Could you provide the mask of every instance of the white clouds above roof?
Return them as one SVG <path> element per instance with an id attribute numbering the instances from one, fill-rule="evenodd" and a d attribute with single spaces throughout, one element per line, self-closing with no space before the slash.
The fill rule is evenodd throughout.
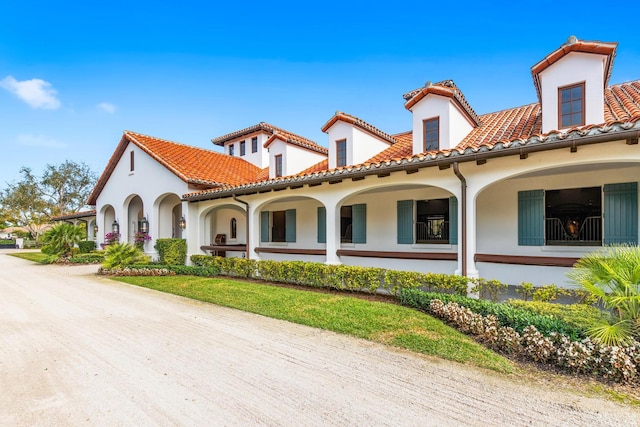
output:
<path id="1" fill-rule="evenodd" d="M 45 109 L 54 110 L 59 108 L 61 104 L 56 96 L 57 92 L 50 83 L 40 79 L 35 79 L 20 81 L 16 80 L 13 76 L 8 76 L 0 81 L 0 87 L 14 94 L 34 109 Z"/>
<path id="2" fill-rule="evenodd" d="M 116 106 L 113 104 L 106 102 L 102 102 L 98 104 L 97 103 L 97 107 L 102 110 L 106 112 L 111 114 L 115 113 L 116 109 Z"/>

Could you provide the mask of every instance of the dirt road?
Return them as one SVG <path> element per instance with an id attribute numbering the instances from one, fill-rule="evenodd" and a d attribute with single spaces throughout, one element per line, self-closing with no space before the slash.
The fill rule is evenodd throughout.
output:
<path id="1" fill-rule="evenodd" d="M 640 412 L 607 401 L 577 396 L 520 384 L 493 373 L 394 350 L 357 339 L 130 286 L 93 276 L 96 267 L 40 266 L 0 253 L 0 426 L 65 425 L 171 425 L 358 426 L 493 425 L 638 425 Z"/>

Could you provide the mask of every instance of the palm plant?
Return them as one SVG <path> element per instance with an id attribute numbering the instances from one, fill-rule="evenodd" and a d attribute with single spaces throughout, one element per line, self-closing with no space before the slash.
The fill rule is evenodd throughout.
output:
<path id="1" fill-rule="evenodd" d="M 83 227 L 77 226 L 67 223 L 60 223 L 43 234 L 41 241 L 44 245 L 42 251 L 43 252 L 51 256 L 67 258 L 73 254 L 73 249 L 78 243 L 86 238 L 86 233 Z"/>
<path id="2" fill-rule="evenodd" d="M 127 243 L 115 243 L 108 246 L 105 253 L 105 257 L 102 266 L 108 269 L 129 267 L 128 266 L 147 263 L 150 261 L 139 248 Z"/>
<path id="3" fill-rule="evenodd" d="M 580 259 L 568 274 L 570 279 L 598 298 L 606 308 L 610 309 L 613 315 L 612 321 L 592 327 L 588 331 L 589 335 L 607 345 L 618 345 L 630 343 L 632 339 L 640 337 L 640 246 L 610 246 L 601 251 L 589 254 Z"/>

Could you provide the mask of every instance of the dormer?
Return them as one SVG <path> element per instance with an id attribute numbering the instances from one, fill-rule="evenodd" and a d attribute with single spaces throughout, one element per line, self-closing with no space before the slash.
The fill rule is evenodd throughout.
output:
<path id="1" fill-rule="evenodd" d="M 469 133 L 474 128 L 480 124 L 478 117 L 453 81 L 448 80 L 433 84 L 428 81 L 424 87 L 414 90 L 403 95 L 406 101 L 405 106 L 412 113 L 413 123 L 413 154 L 417 154 L 435 150 L 451 149 L 457 146 Z"/>
<path id="2" fill-rule="evenodd" d="M 396 142 L 393 137 L 356 117 L 342 112 L 338 112 L 320 129 L 329 135 L 329 153 L 328 163 L 330 169 L 363 163 L 380 152 L 388 148 Z"/>
<path id="3" fill-rule="evenodd" d="M 582 126 L 588 124 L 597 124 L 605 122 L 604 111 L 604 93 L 608 83 L 612 69 L 617 43 L 606 43 L 595 41 L 580 41 L 575 36 L 571 36 L 566 43 L 532 67 L 531 70 L 542 112 L 542 132 L 546 133 L 553 130 L 559 130 Z"/>
<path id="4" fill-rule="evenodd" d="M 269 161 L 268 151 L 263 147 L 266 142 L 273 133 L 273 127 L 263 122 L 256 125 L 215 138 L 211 140 L 215 145 L 222 146 L 225 154 L 243 159 L 260 168 L 268 167 Z"/>
<path id="5" fill-rule="evenodd" d="M 269 178 L 272 179 L 279 177 L 291 175 L 295 175 L 327 158 L 327 149 L 310 140 L 280 129 L 275 131 L 269 138 L 264 145 L 264 149 L 268 152 L 269 164 Z"/>

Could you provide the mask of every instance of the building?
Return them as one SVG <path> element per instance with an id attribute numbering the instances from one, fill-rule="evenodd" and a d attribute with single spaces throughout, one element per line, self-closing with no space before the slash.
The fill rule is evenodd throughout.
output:
<path id="1" fill-rule="evenodd" d="M 321 128 L 328 135 L 328 148 L 264 122 L 211 140 L 223 148 L 224 154 L 187 146 L 126 131 L 88 202 L 96 205 L 97 226 L 106 231 L 116 226 L 129 242 L 144 223 L 153 237 L 186 237 L 189 255 L 214 251 L 230 256 L 283 260 L 293 259 L 485 277 L 509 283 L 564 284 L 564 274 L 577 258 L 604 245 L 618 243 L 638 244 L 638 180 L 640 176 L 640 81 L 609 85 L 617 44 L 571 39 L 530 68 L 538 98 L 536 103 L 479 116 L 453 81 L 432 82 L 404 94 L 404 107 L 413 114 L 408 132 L 390 135 L 352 115 L 337 111 Z M 144 246 L 153 255 L 153 240 Z"/>

